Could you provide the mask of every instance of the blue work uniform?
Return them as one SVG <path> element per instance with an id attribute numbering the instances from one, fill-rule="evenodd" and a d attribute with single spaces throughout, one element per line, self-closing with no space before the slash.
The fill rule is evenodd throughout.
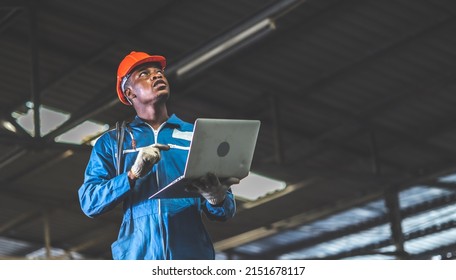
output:
<path id="1" fill-rule="evenodd" d="M 234 216 L 235 212 L 235 200 L 233 195 L 229 190 L 223 204 L 214 206 L 201 197 L 165 199 L 147 199 L 153 194 L 183 174 L 193 131 L 193 125 L 183 121 L 173 114 L 157 131 L 137 116 L 128 126 L 125 136 L 123 148 L 123 167 L 120 175 L 116 175 L 116 157 L 117 147 L 115 130 L 108 131 L 101 136 L 94 145 L 85 173 L 84 181 L 78 192 L 81 208 L 86 215 L 92 218 L 111 210 L 118 204 L 123 202 L 123 219 L 117 239 L 111 246 L 113 259 L 215 259 L 214 248 L 210 237 L 203 224 L 202 217 L 203 211 L 210 220 L 224 221 Z M 170 150 L 161 152 L 161 159 L 146 176 L 138 179 L 131 188 L 127 174 L 134 162 L 138 153 L 137 148 L 145 147 L 155 143 L 174 145 Z"/>

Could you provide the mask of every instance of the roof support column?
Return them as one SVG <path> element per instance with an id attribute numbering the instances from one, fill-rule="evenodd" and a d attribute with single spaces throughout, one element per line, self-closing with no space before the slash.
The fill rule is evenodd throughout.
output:
<path id="1" fill-rule="evenodd" d="M 43 214 L 44 233 L 45 253 L 46 259 L 50 260 L 52 256 L 51 253 L 51 245 L 50 226 L 50 214 L 48 210 L 45 210 Z"/>
<path id="2" fill-rule="evenodd" d="M 402 220 L 400 211 L 399 198 L 399 191 L 397 187 L 391 187 L 385 191 L 385 203 L 387 208 L 391 226 L 392 235 L 393 243 L 396 248 L 396 253 L 397 259 L 407 259 L 408 254 L 406 252 L 404 248 L 404 238 L 401 224 Z"/>
<path id="3" fill-rule="evenodd" d="M 37 20 L 36 16 L 37 6 L 36 1 L 31 1 L 28 8 L 29 20 L 29 31 L 31 63 L 31 101 L 33 102 L 34 118 L 34 137 L 38 139 L 41 135 L 40 134 L 40 117 L 39 110 L 41 105 L 39 85 L 39 59 L 37 33 Z"/>

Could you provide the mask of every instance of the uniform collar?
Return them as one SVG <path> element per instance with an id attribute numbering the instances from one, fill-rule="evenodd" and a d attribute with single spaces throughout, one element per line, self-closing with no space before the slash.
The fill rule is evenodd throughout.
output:
<path id="1" fill-rule="evenodd" d="M 176 126 L 177 127 L 181 127 L 184 123 L 184 121 L 183 121 L 174 114 L 172 114 L 166 122 L 166 125 Z M 135 116 L 135 119 L 130 123 L 135 125 L 144 124 L 145 124 L 145 121 L 140 118 L 139 116 Z"/>

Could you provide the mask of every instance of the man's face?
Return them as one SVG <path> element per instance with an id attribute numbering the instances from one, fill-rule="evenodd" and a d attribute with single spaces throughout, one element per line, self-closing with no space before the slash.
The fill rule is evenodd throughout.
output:
<path id="1" fill-rule="evenodd" d="M 132 72 L 129 78 L 129 82 L 127 88 L 130 88 L 126 92 L 127 97 L 131 99 L 136 98 L 137 103 L 145 104 L 150 103 L 154 103 L 167 100 L 170 94 L 168 82 L 161 68 L 156 64 L 149 64 L 145 64 L 140 66 Z"/>

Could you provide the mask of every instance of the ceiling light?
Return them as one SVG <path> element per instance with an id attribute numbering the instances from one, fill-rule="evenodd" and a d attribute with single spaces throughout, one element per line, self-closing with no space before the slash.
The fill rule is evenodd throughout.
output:
<path id="1" fill-rule="evenodd" d="M 199 71 L 215 63 L 236 51 L 249 45 L 257 41 L 275 29 L 275 22 L 269 18 L 267 18 L 260 21 L 244 30 L 233 35 L 231 33 L 227 35 L 225 40 L 221 42 L 214 42 L 201 50 L 195 59 L 194 56 L 184 59 L 183 65 L 179 66 L 176 72 L 177 76 L 180 77 L 185 75 L 192 71 Z"/>
<path id="2" fill-rule="evenodd" d="M 4 128 L 12 132 L 16 132 L 16 129 L 12 123 L 8 121 L 2 120 L 1 123 Z"/>

